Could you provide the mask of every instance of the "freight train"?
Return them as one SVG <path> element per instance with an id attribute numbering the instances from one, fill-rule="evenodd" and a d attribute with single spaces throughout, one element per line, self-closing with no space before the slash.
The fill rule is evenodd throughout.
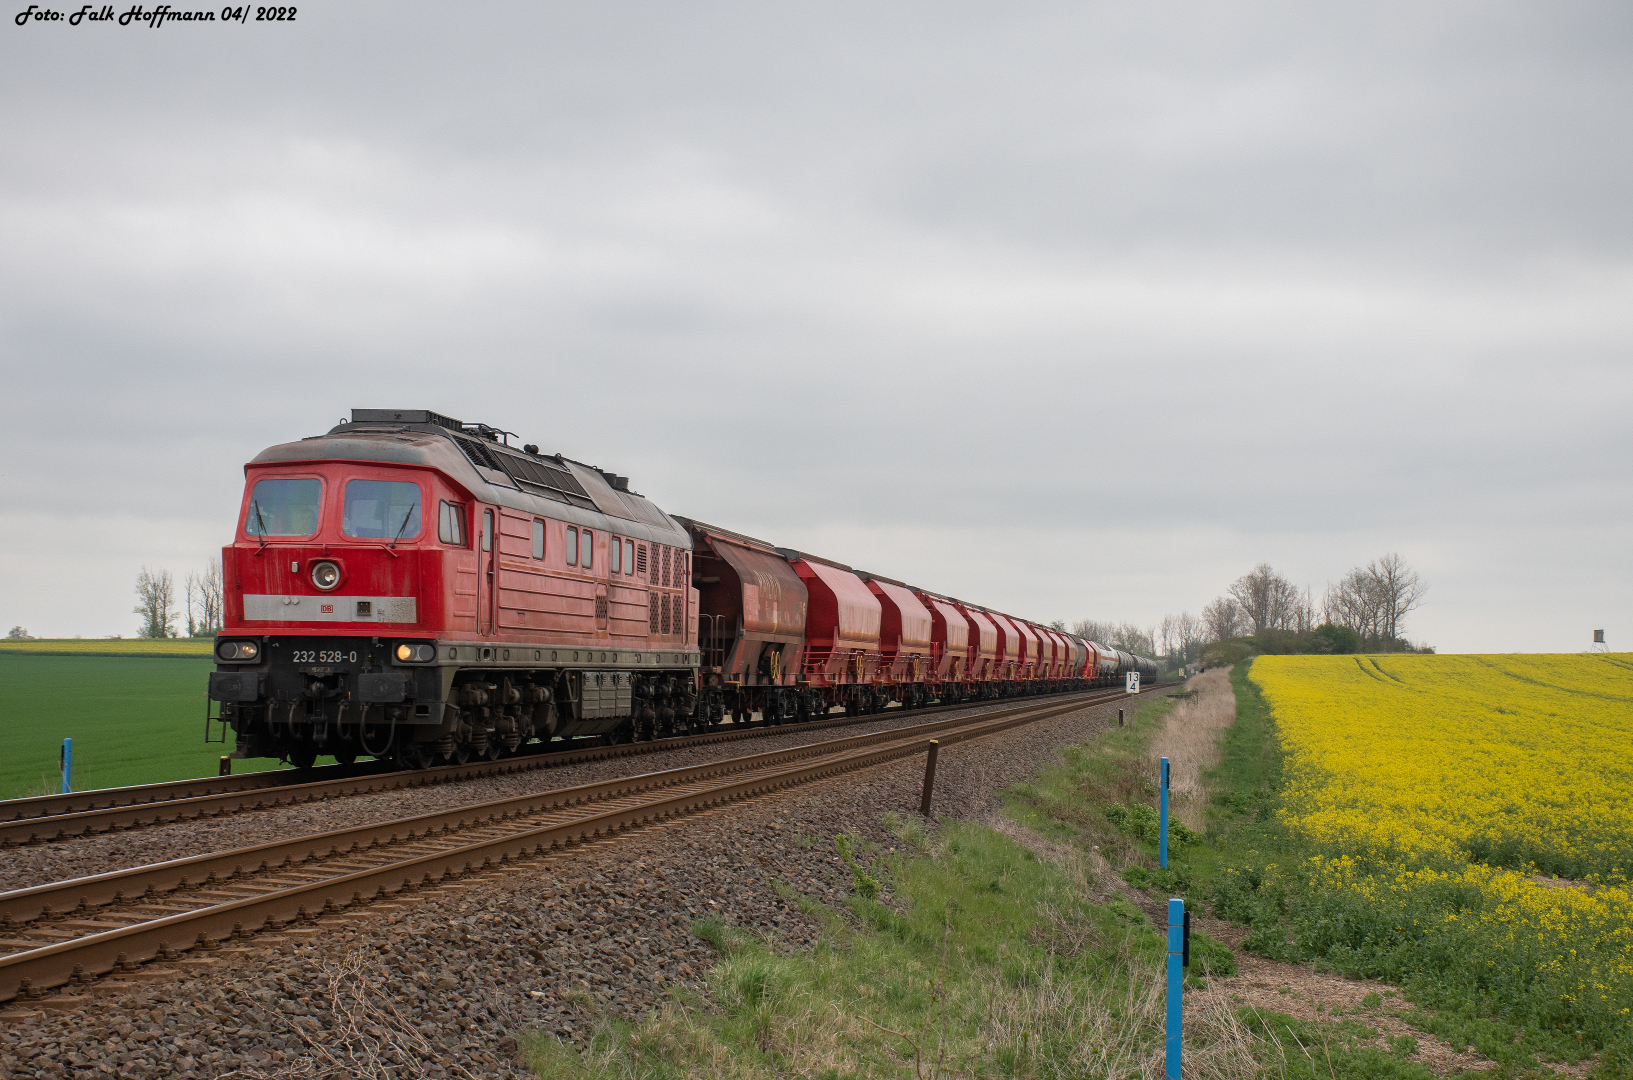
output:
<path id="1" fill-rule="evenodd" d="M 208 686 L 207 737 L 235 740 L 232 757 L 279 757 L 307 769 L 323 754 L 347 763 L 365 755 L 412 767 L 499 757 L 535 741 L 651 739 L 707 730 L 730 718 L 778 723 L 928 704 L 988 700 L 1113 684 L 1133 670 L 1154 678 L 1155 662 L 990 609 L 664 511 L 630 488 L 628 478 L 527 445 L 511 446 L 511 433 L 425 411 L 360 409 L 324 435 L 270 447 L 249 462 L 234 541 L 223 549 L 224 616 Z"/>

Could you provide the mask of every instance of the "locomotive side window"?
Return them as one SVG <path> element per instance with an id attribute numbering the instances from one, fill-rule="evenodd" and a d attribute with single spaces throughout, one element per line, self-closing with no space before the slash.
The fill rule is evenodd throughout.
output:
<path id="1" fill-rule="evenodd" d="M 420 531 L 420 487 L 412 482 L 384 481 L 357 479 L 346 482 L 345 490 L 342 531 L 350 537 L 395 540 L 417 537 Z"/>
<path id="2" fill-rule="evenodd" d="M 283 536 L 306 537 L 316 533 L 321 502 L 321 482 L 314 478 L 263 479 L 255 484 L 245 518 L 245 532 L 251 536 Z"/>
<path id="3" fill-rule="evenodd" d="M 438 532 L 439 540 L 446 544 L 463 547 L 466 543 L 464 524 L 464 505 L 444 501 L 440 503 Z"/>
<path id="4" fill-rule="evenodd" d="M 567 535 L 565 547 L 566 563 L 569 566 L 577 566 L 578 538 L 578 530 L 574 527 L 569 526 L 566 531 Z"/>
<path id="5" fill-rule="evenodd" d="M 492 551 L 494 518 L 492 510 L 484 510 L 483 515 L 480 538 L 482 551 Z"/>
<path id="6" fill-rule="evenodd" d="M 591 531 L 586 529 L 580 533 L 580 561 L 582 568 L 588 569 L 592 566 L 593 556 L 593 535 Z"/>
<path id="7" fill-rule="evenodd" d="M 618 537 L 612 537 L 609 544 L 609 554 L 610 558 L 609 573 L 615 575 L 621 573 L 621 564 L 622 542 Z"/>
<path id="8" fill-rule="evenodd" d="M 630 576 L 634 574 L 635 570 L 635 545 L 633 540 L 624 540 L 624 572 L 626 576 Z"/>
<path id="9" fill-rule="evenodd" d="M 543 560 L 545 552 L 545 527 L 543 521 L 536 519 L 532 523 L 532 558 L 536 560 Z"/>

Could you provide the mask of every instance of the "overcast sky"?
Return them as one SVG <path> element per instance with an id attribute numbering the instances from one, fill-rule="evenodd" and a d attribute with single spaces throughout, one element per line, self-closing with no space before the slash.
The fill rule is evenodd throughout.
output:
<path id="1" fill-rule="evenodd" d="M 15 1 L 0 28 L 0 330 L 0 621 L 45 636 L 132 634 L 138 568 L 197 569 L 231 537 L 245 462 L 265 446 L 322 432 L 353 407 L 431 408 L 619 472 L 663 507 L 1036 619 L 1156 621 L 1203 605 L 1261 560 L 1315 589 L 1388 550 L 1400 552 L 1432 586 L 1406 633 L 1446 651 L 1581 651 L 1601 626 L 1615 647 L 1633 648 L 1633 10 L 1625 4 L 666 4 L 300 5 L 294 24 L 15 24 Z"/>

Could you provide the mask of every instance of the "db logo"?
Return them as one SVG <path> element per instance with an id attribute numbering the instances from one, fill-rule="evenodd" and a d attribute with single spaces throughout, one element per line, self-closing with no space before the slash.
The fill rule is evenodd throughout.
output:
<path id="1" fill-rule="evenodd" d="M 331 602 L 330 604 L 322 604 L 320 607 L 320 612 L 326 614 L 330 614 L 334 613 L 334 606 Z"/>

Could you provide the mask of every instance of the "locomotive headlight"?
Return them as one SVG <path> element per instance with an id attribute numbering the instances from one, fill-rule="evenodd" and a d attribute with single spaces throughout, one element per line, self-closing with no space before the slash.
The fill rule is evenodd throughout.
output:
<path id="1" fill-rule="evenodd" d="M 258 657 L 259 648 L 257 643 L 249 641 L 226 641 L 219 644 L 216 651 L 219 659 L 228 662 L 252 662 Z"/>
<path id="2" fill-rule="evenodd" d="M 318 589 L 328 591 L 337 587 L 341 579 L 341 573 L 339 568 L 335 563 L 327 561 L 320 561 L 313 565 L 311 573 L 311 580 Z"/>
<path id="3" fill-rule="evenodd" d="M 396 660 L 403 663 L 426 663 L 435 659 L 436 651 L 434 646 L 430 644 L 405 642 L 398 645 L 395 651 Z"/>

